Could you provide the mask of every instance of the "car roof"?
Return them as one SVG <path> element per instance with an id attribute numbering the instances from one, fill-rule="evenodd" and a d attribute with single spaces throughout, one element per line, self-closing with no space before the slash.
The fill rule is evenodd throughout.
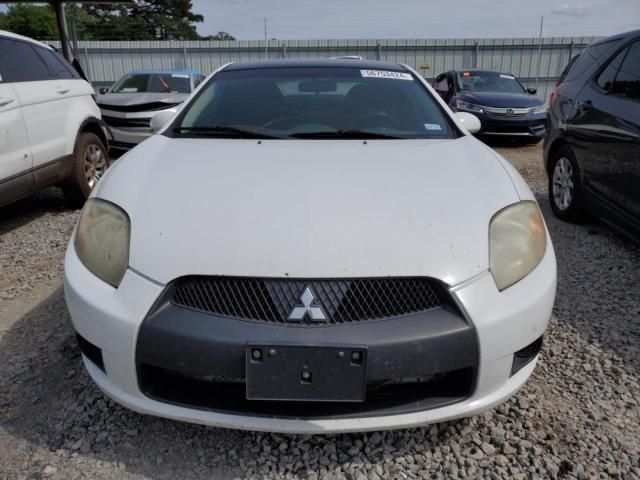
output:
<path id="1" fill-rule="evenodd" d="M 370 60 L 362 59 L 364 60 L 343 58 L 324 59 L 320 58 L 318 59 L 280 59 L 233 63 L 226 67 L 224 71 L 231 71 L 259 69 L 294 68 L 349 68 L 379 70 L 386 70 L 402 72 L 407 72 L 406 67 L 396 63 Z"/>
<path id="2" fill-rule="evenodd" d="M 180 74 L 193 76 L 196 75 L 203 75 L 199 72 L 194 70 L 180 69 L 134 69 L 127 73 L 132 74 Z"/>
<path id="3" fill-rule="evenodd" d="M 51 46 L 27 37 L 17 34 L 8 31 L 0 30 L 0 37 L 4 37 L 27 42 L 31 43 L 50 50 L 54 50 Z"/>
<path id="4" fill-rule="evenodd" d="M 640 29 L 630 31 L 621 33 L 609 36 L 598 40 L 592 43 L 590 46 L 609 42 L 615 40 L 629 40 L 636 37 L 640 37 Z"/>

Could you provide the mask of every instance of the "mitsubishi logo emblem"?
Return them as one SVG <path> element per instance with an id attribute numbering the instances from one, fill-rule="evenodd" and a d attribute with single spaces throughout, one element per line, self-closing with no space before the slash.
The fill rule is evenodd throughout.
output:
<path id="1" fill-rule="evenodd" d="M 311 291 L 309 286 L 306 286 L 299 298 L 299 302 L 293 309 L 287 319 L 292 322 L 302 322 L 306 316 L 313 322 L 322 322 L 327 320 L 324 312 L 322 308 L 316 304 L 315 297 Z"/>

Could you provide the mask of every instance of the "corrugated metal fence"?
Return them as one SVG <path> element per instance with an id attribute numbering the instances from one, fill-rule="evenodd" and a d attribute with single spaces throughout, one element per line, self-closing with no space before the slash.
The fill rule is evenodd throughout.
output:
<path id="1" fill-rule="evenodd" d="M 206 75 L 225 63 L 270 58 L 309 58 L 356 55 L 369 59 L 376 59 L 404 63 L 414 68 L 429 79 L 447 70 L 476 67 L 510 72 L 519 77 L 527 87 L 535 87 L 537 82 L 540 97 L 547 98 L 555 81 L 571 57 L 599 37 L 544 37 L 540 50 L 537 38 L 453 39 L 403 39 L 307 40 L 269 41 L 266 46 L 264 41 L 101 41 L 79 42 L 77 48 L 80 62 L 94 85 L 109 85 L 130 70 L 140 68 L 185 68 L 197 70 Z"/>

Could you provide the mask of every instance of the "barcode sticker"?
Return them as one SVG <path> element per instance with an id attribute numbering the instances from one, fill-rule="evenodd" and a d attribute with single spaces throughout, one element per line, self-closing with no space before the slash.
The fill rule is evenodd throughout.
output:
<path id="1" fill-rule="evenodd" d="M 413 80 L 412 76 L 407 73 L 393 71 L 371 70 L 361 70 L 362 77 L 375 78 L 383 78 L 405 80 Z"/>

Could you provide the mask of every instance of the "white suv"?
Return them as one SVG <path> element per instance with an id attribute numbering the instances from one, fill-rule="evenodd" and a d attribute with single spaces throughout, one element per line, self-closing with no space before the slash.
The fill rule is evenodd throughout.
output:
<path id="1" fill-rule="evenodd" d="M 30 39 L 0 30 L 0 206 L 21 198 L 47 186 L 60 185 L 69 194 L 76 198 L 86 198 L 97 181 L 109 165 L 107 135 L 102 123 L 100 111 L 92 97 L 94 90 L 88 82 L 82 79 L 71 65 L 50 47 Z"/>

